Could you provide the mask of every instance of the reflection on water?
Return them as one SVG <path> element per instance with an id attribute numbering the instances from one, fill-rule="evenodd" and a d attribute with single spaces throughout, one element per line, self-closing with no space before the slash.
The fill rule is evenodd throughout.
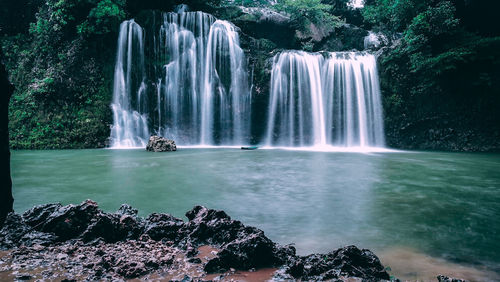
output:
<path id="1" fill-rule="evenodd" d="M 415 261 L 410 252 L 403 252 L 401 264 L 392 263 L 387 252 L 396 246 L 413 249 L 435 259 L 434 263 L 445 261 L 468 265 L 481 273 L 485 267 L 500 274 L 500 243 L 496 239 L 500 230 L 498 215 L 500 211 L 500 155 L 489 154 L 418 153 L 398 152 L 365 154 L 276 150 L 243 151 L 236 149 L 198 149 L 186 148 L 174 153 L 158 154 L 135 150 L 17 151 L 12 156 L 15 208 L 19 211 L 25 210 L 36 204 L 58 201 L 65 203 L 77 203 L 89 198 L 96 200 L 105 211 L 115 210 L 123 203 L 128 203 L 140 210 L 141 215 L 157 212 L 168 212 L 180 217 L 195 205 L 199 204 L 218 209 L 222 209 L 235 218 L 264 230 L 270 238 L 281 243 L 295 243 L 299 253 L 326 252 L 344 245 L 353 244 L 374 250 L 400 275 L 407 275 Z M 417 269 L 413 272 L 426 278 L 427 273 Z"/>

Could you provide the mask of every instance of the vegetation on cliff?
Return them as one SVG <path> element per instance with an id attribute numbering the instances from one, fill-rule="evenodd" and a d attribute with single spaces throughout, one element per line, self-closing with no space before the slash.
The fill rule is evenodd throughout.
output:
<path id="1" fill-rule="evenodd" d="M 455 1 L 413 0 L 401 1 L 389 0 L 368 1 L 363 13 L 367 22 L 390 37 L 401 37 L 394 45 L 384 50 L 380 59 L 381 79 L 385 100 L 387 136 L 391 146 L 406 148 L 464 150 L 494 150 L 500 148 L 499 139 L 499 126 L 500 116 L 497 109 L 500 105 L 500 37 L 498 25 L 490 24 L 490 12 L 477 7 L 485 3 L 456 0 Z"/>
<path id="2" fill-rule="evenodd" d="M 80 1 L 74 0 L 64 1 L 50 0 L 39 7 L 34 22 L 30 23 L 28 30 L 14 34 L 7 34 L 2 37 L 2 49 L 6 56 L 6 62 L 12 81 L 17 87 L 10 106 L 11 148 L 77 148 L 103 146 L 109 131 L 110 114 L 109 110 L 110 90 L 112 86 L 112 75 L 115 39 L 113 35 L 117 26 L 125 17 L 123 1 Z"/>

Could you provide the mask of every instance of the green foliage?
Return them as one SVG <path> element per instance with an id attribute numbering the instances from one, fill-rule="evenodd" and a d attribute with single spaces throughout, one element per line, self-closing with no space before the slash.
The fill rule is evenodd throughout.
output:
<path id="1" fill-rule="evenodd" d="M 455 7 L 449 2 L 445 1 L 440 3 L 436 7 L 432 7 L 414 17 L 411 23 L 404 34 L 404 42 L 406 45 L 406 52 L 413 52 L 420 51 L 427 47 L 432 47 L 441 43 L 443 36 L 452 35 L 458 32 L 457 28 L 460 21 L 454 17 Z"/>
<path id="2" fill-rule="evenodd" d="M 418 129 L 421 123 L 428 125 L 422 129 L 429 128 L 429 122 L 445 121 L 445 127 L 447 131 L 450 127 L 472 130 L 495 131 L 500 123 L 500 115 L 496 109 L 500 106 L 500 82 L 495 77 L 500 77 L 500 37 L 484 37 L 480 34 L 468 31 L 465 25 L 457 15 L 455 1 L 377 0 L 373 0 L 364 10 L 363 14 L 368 22 L 391 36 L 395 32 L 402 32 L 401 37 L 394 46 L 386 49 L 380 58 L 381 82 L 384 94 L 384 106 L 387 118 L 386 123 L 389 133 L 393 130 L 406 130 L 412 126 Z M 417 142 L 428 142 L 424 139 Z M 401 139 L 401 135 L 395 137 Z"/>
<path id="3" fill-rule="evenodd" d="M 333 10 L 333 5 L 323 4 L 321 0 L 280 0 L 275 8 L 278 10 L 289 14 L 293 23 L 298 30 L 305 33 L 312 32 L 316 29 L 320 29 L 327 33 L 331 31 L 341 23 L 340 19 L 329 12 Z"/>
<path id="4" fill-rule="evenodd" d="M 91 10 L 88 16 L 87 20 L 80 24 L 77 28 L 79 34 L 106 34 L 111 32 L 110 27 L 114 27 L 116 26 L 125 19 L 125 14 L 124 7 L 125 5 L 124 0 L 115 0 L 114 2 L 111 0 L 103 0 L 98 2 L 97 6 Z"/>
<path id="5" fill-rule="evenodd" d="M 432 0 L 374 0 L 366 4 L 362 12 L 365 19 L 370 23 L 379 26 L 382 30 L 397 31 L 402 31 L 412 22 L 413 18 L 428 7 L 430 6 L 431 2 L 436 2 Z"/>
<path id="6" fill-rule="evenodd" d="M 114 49 L 108 46 L 115 46 L 119 23 L 125 18 L 124 0 L 48 0 L 40 8 L 35 20 L 31 25 L 28 33 L 1 38 L 0 44 L 5 55 L 11 81 L 16 85 L 16 90 L 11 100 L 10 111 L 10 135 L 12 148 L 76 148 L 103 146 L 108 135 L 111 118 L 109 103 L 111 99 L 112 78 L 114 58 Z"/>
<path id="7" fill-rule="evenodd" d="M 412 93 L 429 93 L 437 90 L 436 86 L 437 76 L 453 68 L 456 62 L 460 61 L 462 57 L 467 55 L 468 51 L 462 48 L 450 48 L 455 45 L 447 46 L 449 41 L 458 38 L 459 28 L 459 22 L 454 15 L 455 10 L 453 5 L 447 1 L 443 1 L 434 6 L 429 7 L 425 10 L 414 17 L 403 34 L 400 44 L 389 53 L 385 58 L 383 62 L 388 71 L 396 72 L 400 73 L 395 78 L 401 77 L 407 80 L 404 84 L 404 89 L 413 89 Z M 419 75 L 420 79 L 412 78 L 413 74 Z"/>

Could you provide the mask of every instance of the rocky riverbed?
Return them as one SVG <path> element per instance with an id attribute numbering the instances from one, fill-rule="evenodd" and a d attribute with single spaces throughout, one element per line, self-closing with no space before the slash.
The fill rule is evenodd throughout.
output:
<path id="1" fill-rule="evenodd" d="M 280 280 L 310 280 L 375 281 L 391 279 L 376 255 L 370 251 L 352 246 L 347 246 L 326 254 L 315 254 L 299 257 L 292 245 L 282 246 L 273 242 L 265 236 L 263 231 L 234 220 L 223 211 L 197 206 L 186 213 L 187 222 L 167 214 L 152 214 L 146 218 L 139 217 L 137 210 L 125 204 L 115 213 L 107 213 L 100 210 L 95 202 L 88 200 L 78 205 L 49 204 L 35 207 L 21 215 L 13 213 L 9 214 L 0 234 L 0 280 L 34 280 L 38 279 L 61 280 L 124 280 L 137 278 L 141 279 L 185 281 L 198 280 L 245 280 L 249 281 Z"/>

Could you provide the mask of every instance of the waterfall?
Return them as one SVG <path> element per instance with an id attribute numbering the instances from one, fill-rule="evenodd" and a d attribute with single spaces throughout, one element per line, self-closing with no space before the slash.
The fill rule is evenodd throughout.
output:
<path id="1" fill-rule="evenodd" d="M 248 82 L 245 56 L 243 50 L 239 46 L 239 37 L 233 25 L 226 21 L 217 20 L 212 26 L 208 38 L 208 51 L 205 65 L 204 88 L 202 111 L 201 144 L 213 144 L 213 131 L 217 121 L 222 140 L 242 141 L 242 133 L 249 131 L 249 123 L 242 118 L 243 115 L 250 115 L 250 109 L 251 97 Z M 217 104 L 218 121 L 214 109 Z"/>
<path id="2" fill-rule="evenodd" d="M 143 30 L 134 20 L 124 21 L 120 26 L 120 31 L 118 41 L 117 56 L 114 75 L 113 102 L 111 106 L 114 119 L 114 123 L 111 130 L 112 147 L 123 147 L 146 146 L 147 139 L 149 136 L 149 131 L 146 110 L 146 86 L 145 82 L 146 78 L 144 62 L 144 53 Z"/>
<path id="3" fill-rule="evenodd" d="M 114 123 L 111 136 L 114 147 L 143 147 L 151 132 L 171 139 L 182 145 L 233 145 L 246 143 L 250 133 L 250 106 L 251 98 L 245 54 L 239 45 L 239 36 L 234 26 L 226 21 L 218 20 L 208 14 L 201 12 L 187 12 L 185 7 L 179 7 L 178 13 L 163 13 L 160 22 L 146 32 L 133 20 L 123 22 L 119 34 L 112 107 L 114 115 Z"/>
<path id="4" fill-rule="evenodd" d="M 269 146 L 299 147 L 306 146 L 322 147 L 327 146 L 356 147 L 383 147 L 385 143 L 384 139 L 383 118 L 378 77 L 375 56 L 365 53 L 344 52 L 340 53 L 310 53 L 299 51 L 286 51 L 274 57 L 271 82 L 267 130 L 264 142 Z"/>

